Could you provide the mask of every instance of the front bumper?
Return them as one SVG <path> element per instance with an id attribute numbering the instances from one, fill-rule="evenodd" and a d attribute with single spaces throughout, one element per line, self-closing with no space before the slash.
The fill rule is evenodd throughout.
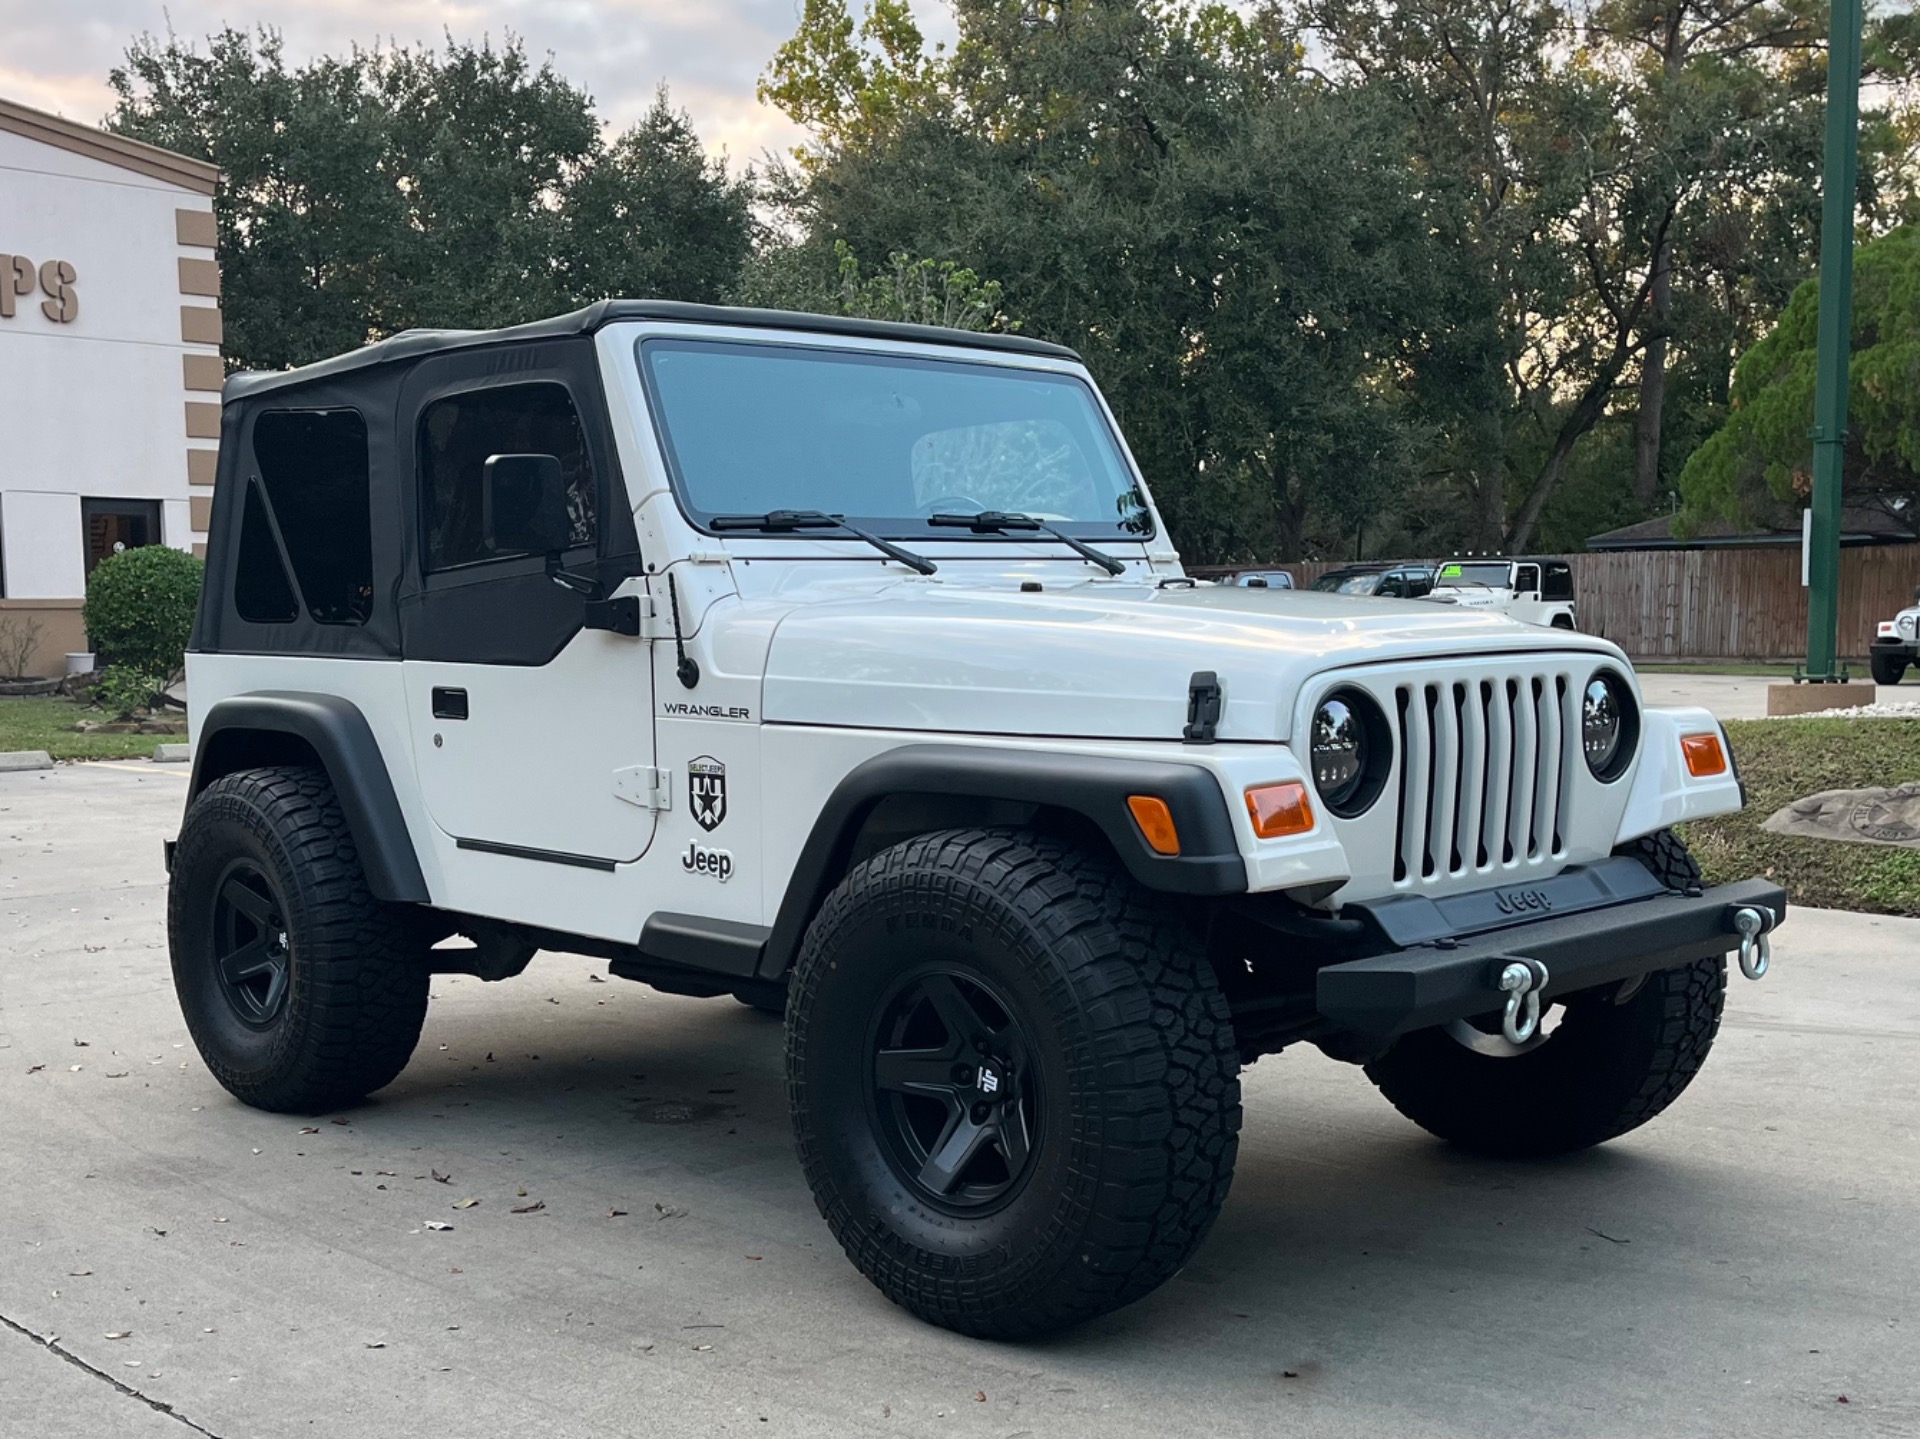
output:
<path id="1" fill-rule="evenodd" d="M 1388 901 L 1367 919 L 1384 942 L 1397 933 L 1413 942 L 1390 952 L 1322 968 L 1316 979 L 1316 1007 L 1321 1016 L 1341 1029 L 1382 1038 L 1499 1010 L 1506 998 L 1498 987 L 1500 972 L 1516 959 L 1536 960 L 1550 975 L 1540 995 L 1546 999 L 1729 953 L 1741 946 L 1733 915 L 1743 908 L 1770 911 L 1776 924 L 1786 913 L 1786 892 L 1775 884 L 1757 878 L 1685 894 L 1659 888 L 1658 893 L 1618 900 L 1609 891 L 1610 876 L 1587 875 L 1585 906 L 1575 912 L 1463 934 L 1442 915 L 1392 914 L 1396 901 Z M 1511 891 L 1487 891 L 1484 897 L 1498 906 L 1495 897 Z"/>
<path id="2" fill-rule="evenodd" d="M 1878 636 L 1871 641 L 1871 653 L 1878 656 L 1891 657 L 1912 661 L 1920 654 L 1920 640 L 1909 640 L 1894 636 Z"/>

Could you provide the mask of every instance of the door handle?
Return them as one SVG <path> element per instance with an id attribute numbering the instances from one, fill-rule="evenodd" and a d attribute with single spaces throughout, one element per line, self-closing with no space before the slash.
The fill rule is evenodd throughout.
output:
<path id="1" fill-rule="evenodd" d="M 465 721 L 469 718 L 469 698 L 466 689 L 435 686 L 431 692 L 431 712 L 434 718 Z"/>

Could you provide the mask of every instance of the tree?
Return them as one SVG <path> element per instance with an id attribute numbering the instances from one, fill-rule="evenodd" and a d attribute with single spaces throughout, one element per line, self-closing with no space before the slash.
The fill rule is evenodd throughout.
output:
<path id="1" fill-rule="evenodd" d="M 205 51 L 174 38 L 136 40 L 110 80 L 118 98 L 111 128 L 210 161 L 226 176 L 216 196 L 228 360 L 240 366 L 272 368 L 311 361 L 416 326 L 487 327 L 541 317 L 615 292 L 712 301 L 735 274 L 750 242 L 750 186 L 704 156 L 685 116 L 673 111 L 664 91 L 638 126 L 608 145 L 587 96 L 545 64 L 534 67 L 519 43 L 377 48 L 291 67 L 276 31 L 224 29 L 209 38 Z"/>
<path id="2" fill-rule="evenodd" d="M 1685 500 L 1683 525 L 1719 516 L 1741 524 L 1788 528 L 1811 496 L 1811 442 L 1817 347 L 1818 281 L 1809 280 L 1798 286 L 1774 330 L 1747 352 L 1736 369 L 1727 419 L 1690 457 L 1679 480 Z M 1858 248 L 1855 261 L 1849 395 L 1849 428 L 1843 475 L 1843 503 L 1878 508 L 1920 538 L 1920 224 L 1908 224 Z"/>
<path id="3" fill-rule="evenodd" d="M 889 256 L 886 267 L 876 274 L 863 273 L 860 261 L 843 239 L 824 254 L 814 244 L 773 244 L 752 258 L 728 297 L 730 303 L 752 307 L 848 316 L 979 331 L 1018 329 L 1001 309 L 1002 287 L 951 261 L 919 260 L 900 250 Z"/>

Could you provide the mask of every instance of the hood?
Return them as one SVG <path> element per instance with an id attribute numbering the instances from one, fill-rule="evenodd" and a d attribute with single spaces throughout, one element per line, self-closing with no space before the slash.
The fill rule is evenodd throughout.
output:
<path id="1" fill-rule="evenodd" d="M 1035 593 L 902 580 L 865 596 L 796 604 L 777 621 L 766 653 L 761 714 L 770 722 L 1058 737 L 1177 740 L 1186 722 L 1189 681 L 1196 672 L 1213 671 L 1225 690 L 1220 740 L 1283 741 L 1289 738 L 1296 695 L 1319 673 L 1352 665 L 1502 652 L 1576 650 L 1620 657 L 1617 649 L 1594 637 L 1543 631 L 1492 613 L 1452 606 L 1297 591 L 1088 583 Z"/>

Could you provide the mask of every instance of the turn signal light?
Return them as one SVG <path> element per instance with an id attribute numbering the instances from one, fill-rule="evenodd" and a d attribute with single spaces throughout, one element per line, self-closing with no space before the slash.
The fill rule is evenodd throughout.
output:
<path id="1" fill-rule="evenodd" d="M 1688 770 L 1693 777 L 1702 778 L 1724 774 L 1729 766 L 1719 734 L 1708 733 L 1682 736 L 1681 746 Z"/>
<path id="2" fill-rule="evenodd" d="M 1180 843 L 1175 822 L 1165 801 L 1157 796 L 1133 795 L 1128 798 L 1128 807 L 1148 844 L 1155 853 L 1165 856 L 1177 856 L 1180 852 Z"/>
<path id="3" fill-rule="evenodd" d="M 1248 788 L 1245 792 L 1245 799 L 1256 835 L 1263 839 L 1280 838 L 1309 832 L 1314 826 L 1315 820 L 1305 785 L 1297 780 Z"/>

